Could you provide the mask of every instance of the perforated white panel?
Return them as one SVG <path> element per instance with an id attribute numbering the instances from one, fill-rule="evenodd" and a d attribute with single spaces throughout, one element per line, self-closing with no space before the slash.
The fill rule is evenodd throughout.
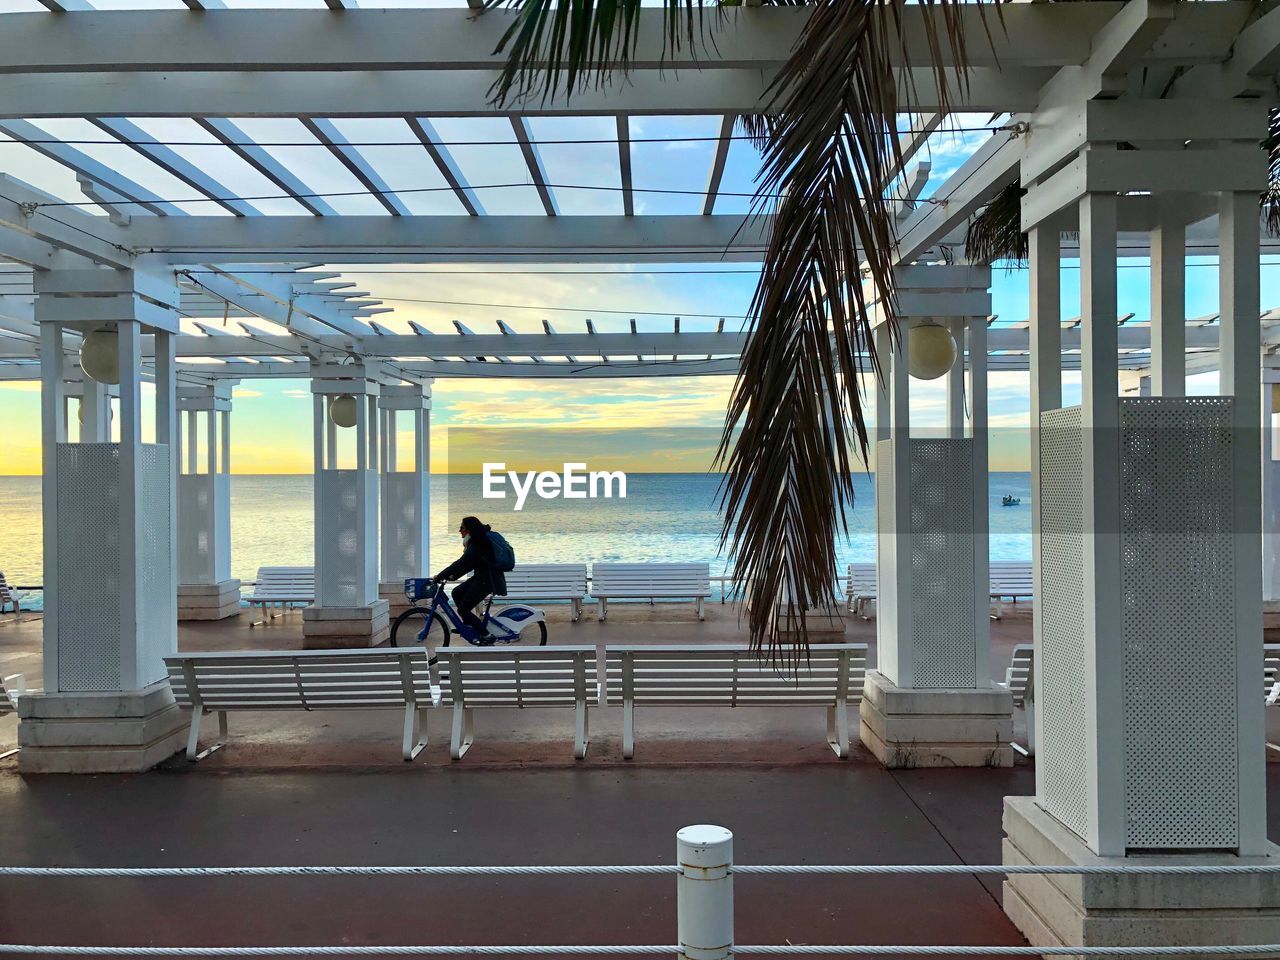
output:
<path id="1" fill-rule="evenodd" d="M 415 499 L 419 486 L 417 476 L 410 472 L 394 472 L 382 475 L 382 562 L 381 579 L 389 581 L 408 577 L 425 575 L 425 559 L 420 554 L 425 541 L 424 516 L 426 505 Z"/>
<path id="2" fill-rule="evenodd" d="M 121 662 L 119 499 L 119 444 L 59 444 L 57 448 L 57 577 L 56 604 L 58 689 L 65 692 L 116 690 L 122 689 Z"/>
<path id="3" fill-rule="evenodd" d="M 896 583 L 892 573 L 897 551 L 897 540 L 894 515 L 893 452 L 895 440 L 888 439 L 877 442 L 876 470 L 877 530 L 877 667 L 891 682 L 898 684 L 902 682 L 898 666 L 898 608 Z"/>
<path id="4" fill-rule="evenodd" d="M 230 477 L 224 474 L 182 474 L 177 477 L 178 506 L 177 513 L 178 535 L 179 582 L 185 584 L 213 584 L 230 579 Z"/>
<path id="5" fill-rule="evenodd" d="M 1080 836 L 1088 834 L 1087 716 L 1092 699 L 1086 683 L 1088 658 L 1085 634 L 1079 617 L 1084 605 L 1083 574 L 1084 528 L 1082 494 L 1082 445 L 1080 408 L 1074 407 L 1044 412 L 1040 422 L 1040 505 L 1041 595 L 1037 599 L 1042 617 L 1041 645 L 1037 667 L 1041 677 L 1040 723 L 1038 733 L 1037 764 L 1040 768 L 1041 802 L 1047 811 Z"/>
<path id="6" fill-rule="evenodd" d="M 138 522 L 137 669 L 136 686 L 140 688 L 166 677 L 166 668 L 163 658 L 175 654 L 177 631 L 176 580 L 170 533 L 170 485 L 169 478 L 170 448 L 166 445 L 145 444 L 139 448 L 138 469 L 139 499 Z"/>
<path id="7" fill-rule="evenodd" d="M 975 588 L 973 525 L 973 473 L 972 442 L 966 439 L 912 438 L 911 443 L 911 563 L 913 574 L 910 615 L 912 636 L 913 688 L 972 689 L 976 683 L 976 662 L 974 638 Z"/>
<path id="8" fill-rule="evenodd" d="M 1121 402 L 1122 566 L 1123 608 L 1127 843 L 1130 848 L 1234 848 L 1238 842 L 1238 778 L 1236 740 L 1237 661 L 1234 587 L 1231 398 L 1131 398 Z"/>
<path id="9" fill-rule="evenodd" d="M 317 523 L 315 547 L 317 558 L 317 604 L 328 607 L 350 607 L 367 605 L 377 598 L 378 514 L 377 477 L 372 471 L 363 471 L 363 485 L 360 470 L 320 470 L 316 475 Z M 364 511 L 362 520 L 360 511 L 362 498 Z"/>

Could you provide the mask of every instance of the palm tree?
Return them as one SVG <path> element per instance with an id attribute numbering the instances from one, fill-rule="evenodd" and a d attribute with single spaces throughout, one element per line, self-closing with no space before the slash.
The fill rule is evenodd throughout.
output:
<path id="1" fill-rule="evenodd" d="M 878 369 L 863 273 L 891 321 L 895 302 L 894 216 L 885 195 L 904 162 L 897 132 L 898 115 L 911 107 L 900 91 L 890 56 L 905 45 L 900 25 L 905 0 L 762 0 L 775 5 L 811 5 L 812 13 L 788 60 L 745 125 L 761 149 L 763 161 L 753 213 L 773 213 L 773 229 L 750 311 L 753 327 L 730 402 L 718 456 L 725 468 L 723 541 L 746 580 L 751 644 L 775 657 L 799 658 L 807 646 L 806 607 L 830 601 L 836 570 L 835 533 L 847 531 L 845 507 L 853 502 L 854 445 L 865 461 L 869 446 L 859 376 Z M 508 57 L 491 94 L 499 106 L 569 95 L 625 72 L 640 32 L 641 0 L 485 0 L 485 8 L 511 7 L 516 13 L 497 50 Z M 962 0 L 921 0 L 933 15 L 925 19 L 934 78 L 944 112 L 952 84 L 964 82 L 965 36 L 957 21 Z M 715 56 L 713 34 L 723 15 L 716 0 L 664 0 L 664 42 L 668 51 L 690 46 Z M 775 614 L 784 598 L 790 601 L 783 621 Z"/>

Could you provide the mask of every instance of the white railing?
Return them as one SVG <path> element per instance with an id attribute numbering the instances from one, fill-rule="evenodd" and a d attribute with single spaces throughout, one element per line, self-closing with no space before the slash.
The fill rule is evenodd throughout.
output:
<path id="1" fill-rule="evenodd" d="M 736 955 L 781 956 L 1060 956 L 1088 957 L 1255 956 L 1280 953 L 1280 944 L 1141 946 L 833 945 L 793 944 L 738 945 L 734 942 L 733 875 L 1041 874 L 1102 875 L 1228 875 L 1280 873 L 1280 865 L 1205 865 L 1044 866 L 1034 865 L 734 865 L 732 832 L 715 825 L 695 825 L 677 832 L 677 862 L 671 865 L 493 866 L 258 866 L 122 868 L 0 866 L 0 878 L 196 878 L 287 876 L 520 876 L 663 875 L 677 877 L 677 942 L 669 944 L 449 945 L 170 946 L 91 946 L 0 943 L 0 955 L 67 956 L 260 957 L 333 956 L 676 956 L 681 960 L 731 960 Z"/>

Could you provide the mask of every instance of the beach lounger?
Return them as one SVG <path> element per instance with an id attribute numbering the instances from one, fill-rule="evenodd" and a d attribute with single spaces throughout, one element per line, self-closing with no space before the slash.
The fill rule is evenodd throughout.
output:
<path id="1" fill-rule="evenodd" d="M 505 574 L 507 589 L 504 600 L 522 602 L 556 600 L 569 601 L 572 605 L 572 619 L 575 623 L 580 619 L 583 601 L 587 594 L 587 564 L 517 564 L 515 569 Z"/>
<path id="2" fill-rule="evenodd" d="M 818 644 L 811 646 L 806 659 L 794 673 L 763 660 L 746 645 L 658 645 L 606 647 L 606 703 L 623 706 L 623 754 L 628 760 L 634 756 L 634 714 L 636 706 L 781 707 L 827 707 L 827 742 L 838 758 L 848 758 L 850 737 L 847 706 L 861 702 L 868 651 L 867 644 Z"/>
<path id="3" fill-rule="evenodd" d="M 170 683 L 179 706 L 192 711 L 186 756 L 194 762 L 225 746 L 228 734 L 227 713 L 288 710 L 311 711 L 338 709 L 399 709 L 404 711 L 402 754 L 405 761 L 414 760 L 427 744 L 426 710 L 432 705 L 429 661 L 425 647 L 409 647 L 388 649 L 189 653 L 165 658 Z M 202 751 L 198 748 L 201 721 L 208 712 L 218 714 L 219 737 L 216 743 Z"/>
<path id="4" fill-rule="evenodd" d="M 589 743 L 589 705 L 600 703 L 596 676 L 596 648 L 592 646 L 510 647 L 441 647 L 437 651 L 441 688 L 441 704 L 452 707 L 451 757 L 457 761 L 463 757 L 474 741 L 473 710 L 485 708 L 516 708 L 573 707 L 575 711 L 574 757 L 584 759 Z"/>
<path id="5" fill-rule="evenodd" d="M 704 619 L 704 600 L 711 594 L 709 563 L 613 563 L 593 563 L 591 593 L 598 601 L 600 622 L 607 618 L 607 604 L 609 599 L 647 599 L 652 602 L 658 599 L 690 599 L 695 602 L 698 619 Z"/>
<path id="6" fill-rule="evenodd" d="M 263 619 L 250 623 L 251 627 L 264 623 L 266 619 L 274 619 L 282 614 L 289 606 L 303 606 L 313 603 L 315 599 L 315 568 L 308 566 L 265 566 L 259 568 L 253 593 L 247 601 L 250 608 L 257 606 L 262 607 Z M 267 614 L 268 607 L 280 607 L 280 612 Z"/>

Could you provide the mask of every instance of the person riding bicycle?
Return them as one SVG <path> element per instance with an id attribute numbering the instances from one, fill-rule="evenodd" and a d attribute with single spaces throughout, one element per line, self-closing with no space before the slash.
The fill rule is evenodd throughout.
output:
<path id="1" fill-rule="evenodd" d="M 506 595 L 507 587 L 504 573 L 496 567 L 494 548 L 488 537 L 491 528 L 472 515 L 461 520 L 459 530 L 464 546 L 464 553 L 459 559 L 435 576 L 437 581 L 454 580 L 469 572 L 474 575 L 456 586 L 451 594 L 455 608 L 465 623 L 481 637 L 485 634 L 483 623 L 473 610 L 490 594 Z"/>

